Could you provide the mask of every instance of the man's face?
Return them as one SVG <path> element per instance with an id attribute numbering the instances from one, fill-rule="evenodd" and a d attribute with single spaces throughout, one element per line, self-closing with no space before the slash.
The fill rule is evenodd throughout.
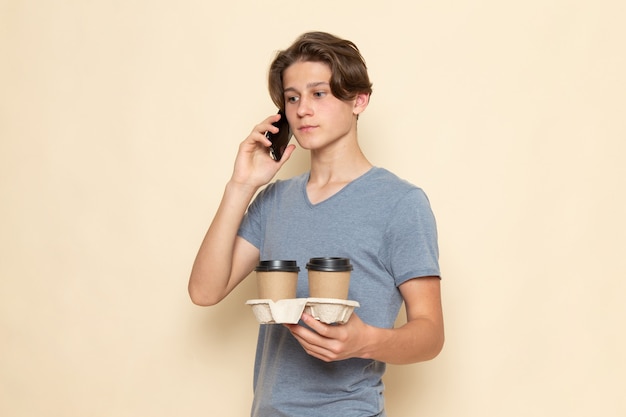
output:
<path id="1" fill-rule="evenodd" d="M 335 97 L 331 92 L 330 86 L 331 70 L 326 64 L 318 62 L 296 62 L 287 68 L 283 74 L 283 81 L 286 115 L 294 135 L 302 148 L 314 151 L 330 148 L 352 134 L 356 139 L 356 115 L 354 111 L 355 101 L 343 101 Z"/>

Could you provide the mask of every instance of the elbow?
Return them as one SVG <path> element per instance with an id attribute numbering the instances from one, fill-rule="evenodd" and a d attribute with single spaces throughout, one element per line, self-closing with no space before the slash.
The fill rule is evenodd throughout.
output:
<path id="1" fill-rule="evenodd" d="M 445 336 L 443 332 L 443 330 L 440 335 L 433 340 L 431 347 L 425 360 L 427 361 L 430 360 L 434 359 L 442 352 L 445 342 Z"/>
<path id="2" fill-rule="evenodd" d="M 445 341 L 445 329 L 443 321 L 443 317 L 433 323 L 432 331 L 430 341 L 427 358 L 426 360 L 431 360 L 436 358 L 442 351 L 444 347 Z"/>
<path id="3" fill-rule="evenodd" d="M 188 288 L 188 292 L 192 303 L 198 306 L 206 307 L 215 305 L 219 303 L 224 297 L 216 297 L 215 295 L 196 287 L 190 282 Z"/>
<path id="4" fill-rule="evenodd" d="M 417 349 L 413 358 L 409 363 L 427 362 L 434 359 L 442 352 L 444 345 L 445 341 L 445 337 L 443 331 L 431 335 L 428 339 L 421 347 L 421 349 Z"/>
<path id="5" fill-rule="evenodd" d="M 442 335 L 440 339 L 433 349 L 433 354 L 431 359 L 433 359 L 437 357 L 442 351 L 445 343 L 445 337 Z"/>
<path id="6" fill-rule="evenodd" d="M 206 307 L 215 305 L 221 300 L 218 300 L 209 296 L 194 293 L 190 292 L 190 298 L 193 304 L 198 305 L 196 306 Z"/>
<path id="7" fill-rule="evenodd" d="M 198 306 L 205 307 L 212 306 L 218 303 L 206 297 L 203 297 L 191 294 L 190 296 L 192 303 Z"/>

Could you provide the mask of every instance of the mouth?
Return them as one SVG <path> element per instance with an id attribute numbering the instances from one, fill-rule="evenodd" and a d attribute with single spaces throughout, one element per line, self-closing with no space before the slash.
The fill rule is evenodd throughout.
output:
<path id="1" fill-rule="evenodd" d="M 303 133 L 307 133 L 310 132 L 316 128 L 318 126 L 308 125 L 303 125 L 298 128 L 298 132 L 299 131 Z"/>

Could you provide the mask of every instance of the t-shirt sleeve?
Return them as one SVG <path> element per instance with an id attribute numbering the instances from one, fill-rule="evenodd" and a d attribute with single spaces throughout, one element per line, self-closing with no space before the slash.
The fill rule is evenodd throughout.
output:
<path id="1" fill-rule="evenodd" d="M 426 194 L 420 188 L 414 188 L 400 199 L 390 216 L 388 226 L 386 230 L 381 248 L 381 259 L 394 279 L 397 286 L 413 278 L 429 276 L 440 276 L 438 240 L 435 218 Z"/>

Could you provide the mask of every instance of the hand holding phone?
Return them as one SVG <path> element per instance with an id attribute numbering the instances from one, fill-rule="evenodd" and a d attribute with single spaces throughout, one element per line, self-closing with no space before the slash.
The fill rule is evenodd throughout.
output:
<path id="1" fill-rule="evenodd" d="M 274 160 L 278 161 L 281 159 L 284 152 L 289 142 L 292 135 L 287 119 L 283 112 L 279 110 L 278 112 L 281 116 L 280 120 L 272 124 L 279 129 L 278 133 L 274 134 L 268 131 L 265 135 L 272 143 L 269 149 L 270 155 Z"/>

